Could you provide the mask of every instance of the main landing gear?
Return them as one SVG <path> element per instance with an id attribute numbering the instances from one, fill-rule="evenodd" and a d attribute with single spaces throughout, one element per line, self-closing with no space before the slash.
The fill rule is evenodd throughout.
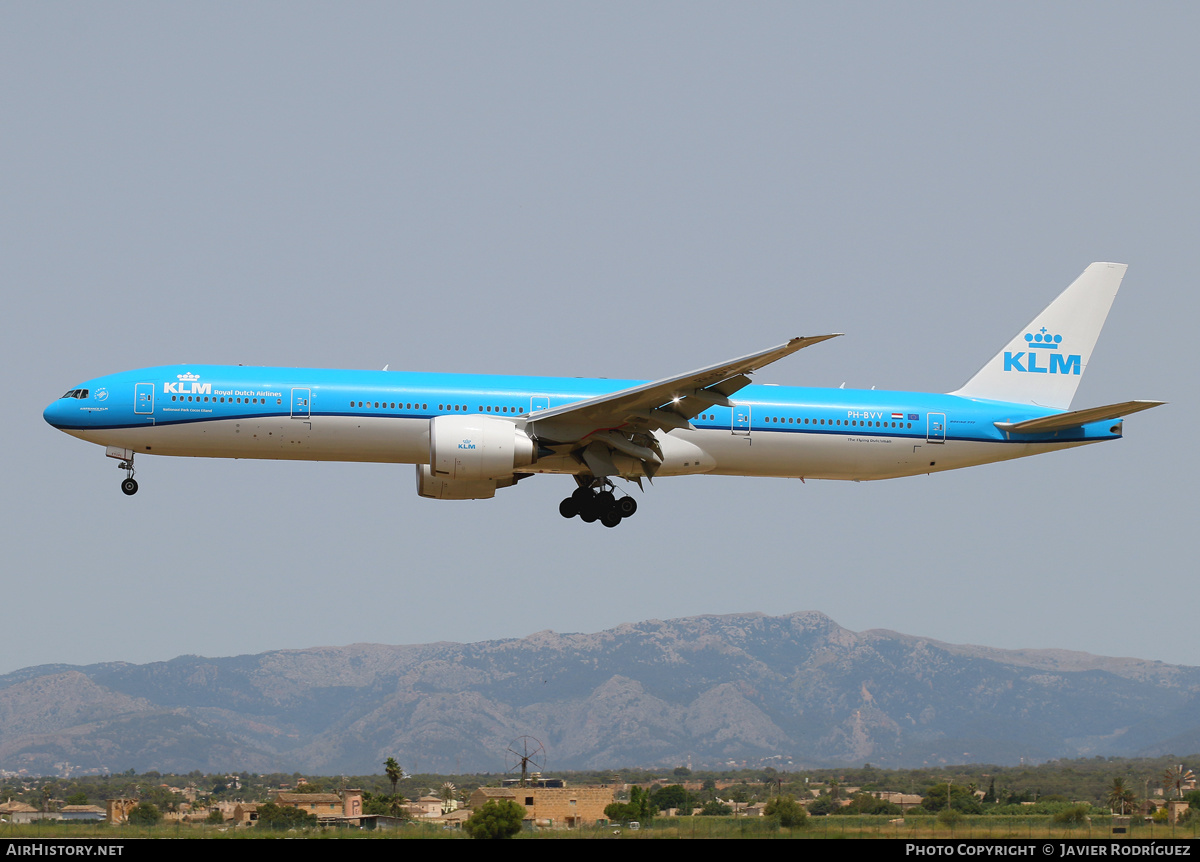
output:
<path id="1" fill-rule="evenodd" d="M 595 490 L 590 484 L 579 487 L 568 497 L 560 502 L 559 511 L 562 516 L 569 519 L 578 515 L 583 521 L 590 523 L 598 520 L 605 526 L 611 528 L 616 526 L 625 518 L 631 517 L 637 510 L 637 502 L 632 496 L 615 497 L 611 483 L 601 481 Z"/>
<path id="2" fill-rule="evenodd" d="M 118 468 L 126 470 L 126 477 L 121 483 L 121 490 L 126 496 L 131 496 L 137 493 L 138 489 L 138 482 L 133 478 L 134 474 L 133 458 L 131 454 L 128 459 L 119 462 Z"/>

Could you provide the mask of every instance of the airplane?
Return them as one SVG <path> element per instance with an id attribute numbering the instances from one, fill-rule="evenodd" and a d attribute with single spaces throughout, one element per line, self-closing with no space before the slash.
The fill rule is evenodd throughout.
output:
<path id="1" fill-rule="evenodd" d="M 578 487 L 558 505 L 561 516 L 614 527 L 637 512 L 636 498 L 616 488 L 615 478 L 642 486 L 642 479 L 701 474 L 865 481 L 933 473 L 1034 455 L 1122 437 L 1124 417 L 1166 402 L 1138 400 L 1070 411 L 1071 402 L 1127 267 L 1123 263 L 1092 263 L 1074 282 L 960 388 L 948 394 L 752 385 L 750 375 L 795 352 L 835 337 L 840 333 L 793 338 L 784 344 L 687 373 L 650 381 L 349 370 L 198 365 L 162 366 L 102 376 L 80 383 L 44 409 L 45 421 L 68 434 L 103 446 L 126 475 L 120 486 L 126 495 L 135 495 L 134 454 L 203 457 L 414 463 L 418 495 L 441 500 L 487 499 L 536 473 L 569 474 Z"/>

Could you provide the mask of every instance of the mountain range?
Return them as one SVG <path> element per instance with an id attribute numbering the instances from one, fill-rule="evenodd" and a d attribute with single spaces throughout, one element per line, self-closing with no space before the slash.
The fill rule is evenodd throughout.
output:
<path id="1" fill-rule="evenodd" d="M 390 755 L 411 772 L 506 772 L 512 765 L 508 749 L 519 736 L 541 741 L 546 771 L 632 766 L 713 768 L 746 764 L 788 769 L 868 762 L 885 767 L 975 763 L 1009 764 L 1078 756 L 1146 756 L 1200 752 L 1200 668 L 1058 650 L 1008 650 L 948 643 L 882 630 L 853 633 L 819 612 L 773 616 L 742 614 L 632 623 L 594 634 L 537 633 L 521 639 L 397 646 L 358 644 L 223 658 L 184 656 L 163 663 L 32 666 L 0 677 L 0 769 L 32 773 L 229 771 L 370 774 Z"/>

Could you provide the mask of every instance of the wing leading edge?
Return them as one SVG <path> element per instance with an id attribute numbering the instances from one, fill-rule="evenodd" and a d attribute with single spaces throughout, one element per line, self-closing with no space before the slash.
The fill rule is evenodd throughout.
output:
<path id="1" fill-rule="evenodd" d="M 729 397 L 750 383 L 748 375 L 804 348 L 841 335 L 835 334 L 793 338 L 785 344 L 718 364 L 611 393 L 536 412 L 527 417 L 528 426 L 542 443 L 576 450 L 583 446 L 584 454 L 580 456 L 597 475 L 615 475 L 619 472 L 612 467 L 610 454 L 618 452 L 640 461 L 650 477 L 662 455 L 652 432 L 692 428 L 689 420 L 713 405 L 733 406 Z"/>

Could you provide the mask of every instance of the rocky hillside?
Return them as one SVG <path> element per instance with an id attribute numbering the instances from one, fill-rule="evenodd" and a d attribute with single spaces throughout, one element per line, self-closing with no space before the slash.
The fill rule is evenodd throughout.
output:
<path id="1" fill-rule="evenodd" d="M 750 614 L 635 623 L 594 634 L 538 633 L 519 640 L 409 646 L 353 645 L 214 659 L 188 656 L 157 664 L 32 667 L 0 677 L 0 768 L 50 775 L 65 768 L 100 770 L 375 772 L 386 756 L 397 755 L 411 771 L 504 771 L 507 744 L 521 734 L 544 741 L 550 769 L 765 761 L 780 768 L 867 761 L 883 766 L 973 762 L 1009 763 L 1071 756 L 1157 754 L 1200 750 L 1200 669 L 1050 650 L 1011 651 L 949 644 L 887 631 L 850 632 L 818 612 L 775 617 Z"/>

